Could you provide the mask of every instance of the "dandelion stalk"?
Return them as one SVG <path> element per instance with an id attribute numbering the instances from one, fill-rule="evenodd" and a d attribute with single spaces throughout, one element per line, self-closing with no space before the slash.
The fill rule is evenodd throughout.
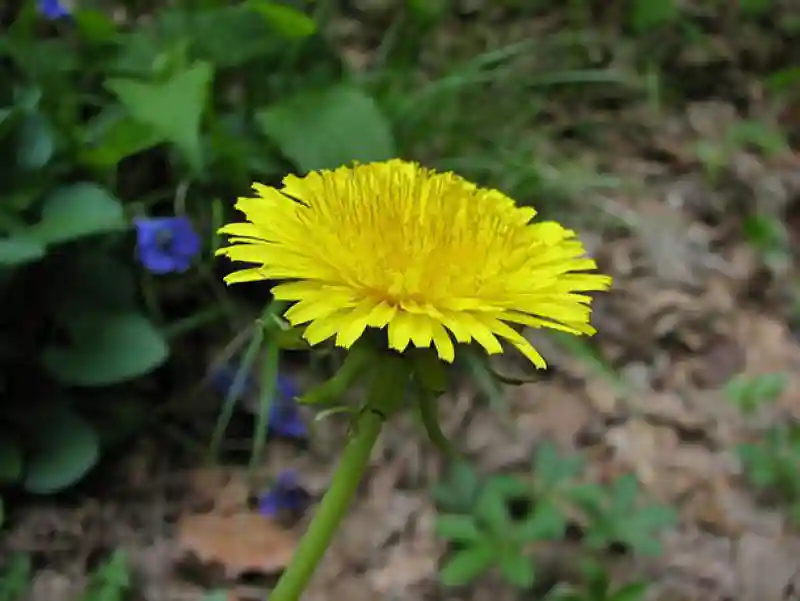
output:
<path id="1" fill-rule="evenodd" d="M 323 557 L 347 511 L 369 463 L 370 456 L 385 420 L 395 411 L 403 397 L 404 384 L 403 380 L 407 375 L 402 359 L 386 359 L 377 364 L 367 405 L 360 411 L 352 427 L 349 439 L 343 452 L 329 488 L 323 497 L 306 533 L 301 540 L 290 564 L 269 596 L 269 601 L 298 601 Z"/>

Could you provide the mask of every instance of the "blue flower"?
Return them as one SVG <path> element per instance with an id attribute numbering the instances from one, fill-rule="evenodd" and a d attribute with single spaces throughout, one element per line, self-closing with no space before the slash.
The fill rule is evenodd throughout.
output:
<path id="1" fill-rule="evenodd" d="M 184 216 L 163 218 L 138 218 L 134 219 L 137 237 L 137 255 L 140 262 L 150 271 L 155 274 L 164 274 L 172 272 L 184 272 L 189 269 L 193 258 L 201 251 L 201 241 L 190 220 Z"/>
<path id="2" fill-rule="evenodd" d="M 64 17 L 69 16 L 70 12 L 67 8 L 63 6 L 59 0 L 38 0 L 37 5 L 39 12 L 47 18 L 54 20 Z"/>
<path id="3" fill-rule="evenodd" d="M 232 392 L 231 389 L 235 382 L 237 375 L 238 367 L 228 364 L 226 364 L 214 369 L 210 375 L 210 383 L 212 387 L 225 396 Z M 240 390 L 233 392 L 233 397 L 237 400 L 256 394 L 256 380 L 252 373 L 246 372 L 240 386 Z"/>
<path id="4" fill-rule="evenodd" d="M 261 515 L 272 517 L 286 511 L 302 511 L 310 500 L 310 496 L 298 483 L 297 473 L 293 470 L 285 470 L 280 472 L 272 488 L 262 496 L 259 502 L 258 510 Z"/>
<path id="5" fill-rule="evenodd" d="M 302 419 L 298 405 L 294 399 L 300 394 L 294 382 L 287 377 L 279 377 L 277 385 L 278 392 L 277 397 L 270 407 L 269 429 L 275 435 L 290 438 L 301 439 L 307 437 L 308 431 Z"/>
<path id="6" fill-rule="evenodd" d="M 270 407 L 269 422 L 269 430 L 271 434 L 288 438 L 300 439 L 306 437 L 308 430 L 300 414 L 299 408 L 294 399 L 300 394 L 293 380 L 285 376 L 279 375 L 277 382 L 277 394 Z M 227 363 L 211 372 L 210 379 L 211 385 L 222 394 L 227 395 L 234 383 L 238 367 Z M 235 392 L 234 396 L 237 400 L 257 394 L 257 382 L 252 373 L 246 373 L 240 390 Z"/>

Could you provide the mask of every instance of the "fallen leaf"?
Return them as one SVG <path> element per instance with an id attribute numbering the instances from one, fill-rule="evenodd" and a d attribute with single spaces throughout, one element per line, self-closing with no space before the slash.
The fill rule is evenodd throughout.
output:
<path id="1" fill-rule="evenodd" d="M 754 601 L 781 600 L 786 589 L 786 585 L 791 582 L 798 567 L 797 557 L 800 550 L 800 542 L 793 540 L 772 538 L 749 533 L 738 540 L 734 569 L 737 577 L 742 601 Z"/>
<path id="2" fill-rule="evenodd" d="M 542 439 L 552 439 L 562 451 L 566 452 L 574 448 L 577 435 L 593 417 L 593 411 L 584 400 L 580 391 L 570 390 L 560 383 L 538 382 L 509 389 L 509 394 L 513 401 L 516 434 L 519 439 L 516 446 L 521 447 L 520 458 L 528 461 L 532 455 L 532 447 Z M 487 440 L 483 443 L 489 450 L 493 446 L 501 449 L 511 446 L 512 441 L 496 432 L 492 438 L 486 433 Z M 478 436 L 473 427 L 470 432 L 470 436 Z M 503 440 L 503 445 L 497 445 L 497 440 Z M 470 444 L 475 441 L 470 437 Z"/>
<path id="3" fill-rule="evenodd" d="M 74 575 L 68 575 L 62 574 L 54 570 L 46 569 L 37 573 L 34 577 L 31 584 L 30 589 L 21 601 L 69 601 L 80 596 L 80 591 L 84 588 L 85 583 L 75 581 Z"/>
<path id="4" fill-rule="evenodd" d="M 282 570 L 289 562 L 294 552 L 297 542 L 292 533 L 282 528 L 273 521 L 255 513 L 242 513 L 230 515 L 192 514 L 182 516 L 178 523 L 178 544 L 183 551 L 194 554 L 201 562 L 221 564 L 227 577 L 234 578 L 245 572 L 253 572 L 271 574 Z"/>
<path id="5" fill-rule="evenodd" d="M 703 388 L 717 388 L 723 386 L 734 376 L 744 368 L 746 359 L 745 351 L 737 340 L 723 337 L 717 337 L 698 358 L 694 375 L 696 383 Z"/>
<path id="6" fill-rule="evenodd" d="M 193 496 L 193 505 L 199 507 L 205 504 L 212 506 L 215 513 L 239 512 L 246 506 L 249 493 L 245 472 L 240 469 L 222 467 L 199 468 L 192 471 L 189 478 Z"/>
<path id="7" fill-rule="evenodd" d="M 613 427 L 608 430 L 606 437 L 608 444 L 614 451 L 616 457 L 623 463 L 633 469 L 643 485 L 659 496 L 670 496 L 661 478 L 663 468 L 664 458 L 669 456 L 677 448 L 678 442 L 674 429 L 652 425 L 643 420 L 634 418 L 619 426 Z"/>

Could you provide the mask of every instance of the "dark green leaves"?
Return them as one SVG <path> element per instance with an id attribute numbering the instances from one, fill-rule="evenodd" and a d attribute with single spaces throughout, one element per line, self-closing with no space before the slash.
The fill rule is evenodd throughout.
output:
<path id="1" fill-rule="evenodd" d="M 577 455 L 561 458 L 555 445 L 550 442 L 546 442 L 539 447 L 534 460 L 534 490 L 539 498 L 546 498 L 557 492 L 562 492 L 583 469 L 583 461 L 581 456 Z"/>
<path id="2" fill-rule="evenodd" d="M 533 585 L 535 578 L 534 564 L 526 549 L 532 543 L 540 541 L 557 540 L 563 536 L 566 523 L 565 517 L 556 504 L 551 502 L 533 503 L 530 487 L 521 479 L 502 475 L 495 476 L 480 484 L 477 490 L 473 490 L 472 472 L 466 471 L 462 467 L 451 473 L 451 479 L 461 478 L 460 487 L 463 493 L 476 498 L 469 513 L 440 515 L 436 522 L 436 531 L 438 535 L 451 541 L 457 545 L 453 555 L 441 570 L 440 578 L 444 584 L 463 585 L 495 566 L 507 581 L 518 588 L 526 589 Z M 512 507 L 519 503 L 528 506 L 525 517 L 512 516 Z M 451 493 L 459 489 L 451 487 Z"/>
<path id="3" fill-rule="evenodd" d="M 584 541 L 590 548 L 603 550 L 613 543 L 622 543 L 638 553 L 645 555 L 659 555 L 661 548 L 658 536 L 663 529 L 673 526 L 677 523 L 677 515 L 673 508 L 659 505 L 640 506 L 638 502 L 639 486 L 635 475 L 629 474 L 620 477 L 609 487 L 592 484 L 587 484 L 573 487 L 569 492 L 569 497 L 585 514 L 588 520 Z"/>
<path id="4" fill-rule="evenodd" d="M 18 231 L 4 239 L 0 239 L 0 266 L 17 266 L 44 258 L 49 246 L 77 240 L 85 237 L 124 230 L 128 227 L 120 201 L 103 188 L 94 183 L 82 182 L 57 188 L 43 199 L 41 217 L 38 222 L 30 226 L 17 227 Z"/>
<path id="5" fill-rule="evenodd" d="M 245 7 L 260 15 L 271 28 L 285 38 L 292 39 L 305 38 L 314 34 L 317 30 L 315 21 L 305 14 L 282 3 L 268 0 L 247 0 Z"/>
<path id="6" fill-rule="evenodd" d="M 9 267 L 36 261 L 44 257 L 46 253 L 46 247 L 41 243 L 26 235 L 22 235 L 0 240 L 0 266 Z"/>
<path id="7" fill-rule="evenodd" d="M 744 414 L 751 415 L 762 407 L 775 401 L 784 391 L 788 382 L 787 374 L 780 373 L 762 374 L 755 376 L 737 375 L 729 381 L 725 388 L 725 393 L 728 399 L 738 407 Z"/>
<path id="8" fill-rule="evenodd" d="M 475 519 L 471 516 L 463 515 L 443 515 L 438 517 L 435 523 L 436 534 L 441 537 L 457 542 L 472 543 L 479 541 L 482 537 L 481 533 Z"/>
<path id="9" fill-rule="evenodd" d="M 30 235 L 38 241 L 46 245 L 61 243 L 92 235 L 117 231 L 127 228 L 121 203 L 105 189 L 93 183 L 79 183 L 59 188 L 44 199 L 41 221 L 30 229 Z"/>
<path id="10" fill-rule="evenodd" d="M 435 502 L 443 509 L 447 511 L 468 513 L 472 511 L 481 485 L 480 479 L 472 466 L 465 461 L 456 461 L 449 466 L 441 482 L 431 489 L 431 494 Z"/>
<path id="11" fill-rule="evenodd" d="M 94 428 L 79 415 L 65 406 L 56 406 L 39 418 L 34 432 L 30 459 L 25 466 L 24 488 L 31 493 L 44 494 L 56 492 L 73 484 L 82 478 L 95 464 L 99 458 L 99 440 Z"/>
<path id="12" fill-rule="evenodd" d="M 354 161 L 367 162 L 386 160 L 397 155 L 390 126 L 373 99 L 357 88 L 349 85 L 341 85 L 324 89 L 305 92 L 282 101 L 259 112 L 256 118 L 263 132 L 298 169 L 304 172 L 321 169 L 331 169 Z"/>
<path id="13" fill-rule="evenodd" d="M 0 434 L 3 438 L 0 438 L 0 485 L 14 482 L 19 479 L 22 474 L 23 468 L 23 455 L 19 442 L 13 434 L 7 431 L 3 430 Z"/>
<path id="14" fill-rule="evenodd" d="M 492 566 L 496 558 L 496 550 L 489 540 L 467 547 L 453 556 L 440 571 L 439 578 L 442 583 L 447 586 L 459 586 L 467 584 L 482 574 Z"/>
<path id="15" fill-rule="evenodd" d="M 104 313 L 93 312 L 87 315 L 74 315 L 69 323 L 74 344 L 67 346 L 52 346 L 44 351 L 42 358 L 45 367 L 53 377 L 64 384 L 78 386 L 105 386 L 120 383 L 146 374 L 159 366 L 167 359 L 169 351 L 163 336 L 146 317 L 134 312 Z"/>
<path id="16" fill-rule="evenodd" d="M 191 66 L 174 73 L 164 82 L 145 82 L 132 79 L 109 79 L 105 84 L 115 94 L 132 117 L 140 123 L 148 126 L 165 140 L 171 142 L 179 149 L 190 166 L 197 172 L 201 170 L 203 162 L 200 131 L 200 121 L 208 100 L 208 95 L 213 75 L 213 68 L 209 63 L 197 62 Z"/>

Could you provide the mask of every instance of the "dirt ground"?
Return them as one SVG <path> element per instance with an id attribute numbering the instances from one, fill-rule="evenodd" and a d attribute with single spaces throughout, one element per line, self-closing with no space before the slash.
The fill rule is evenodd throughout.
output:
<path id="1" fill-rule="evenodd" d="M 664 536 L 664 555 L 652 560 L 609 559 L 612 571 L 652 582 L 649 601 L 777 601 L 800 598 L 800 538 L 781 511 L 763 505 L 744 481 L 733 448 L 767 424 L 800 417 L 800 329 L 793 316 L 798 276 L 796 257 L 771 268 L 744 238 L 741 221 L 756 208 L 786 222 L 792 253 L 800 252 L 800 159 L 796 148 L 770 158 L 741 147 L 729 153 L 719 177 L 711 177 L 694 150 L 699 141 L 714 142 L 740 117 L 733 101 L 721 98 L 690 101 L 656 112 L 638 105 L 605 114 L 615 125 L 605 129 L 602 147 L 582 148 L 582 160 L 618 177 L 626 185 L 579 201 L 591 207 L 578 225 L 591 253 L 614 279 L 613 289 L 595 301 L 596 346 L 618 381 L 538 332 L 529 333 L 553 367 L 537 381 L 507 389 L 511 419 L 473 401 L 476 392 L 468 385 L 440 400 L 443 429 L 483 473 L 524 471 L 537 444 L 552 439 L 565 451 L 582 452 L 590 459 L 586 479 L 601 482 L 624 472 L 636 473 L 649 498 L 678 507 L 680 524 Z M 15 514 L 4 547 L 33 553 L 39 570 L 27 601 L 71 601 L 84 584 L 86 572 L 113 548 L 123 548 L 133 566 L 135 598 L 144 601 L 199 601 L 207 590 L 226 588 L 228 601 L 256 600 L 288 560 L 307 518 L 290 525 L 260 517 L 250 509 L 248 488 L 242 468 L 187 469 L 166 459 L 158 440 L 144 440 L 116 472 L 113 486 L 95 487 L 80 497 L 35 505 Z M 510 601 L 527 598 L 492 574 L 463 589 L 446 589 L 437 584 L 437 571 L 446 548 L 431 532 L 435 511 L 428 488 L 442 477 L 443 461 L 411 420 L 400 419 L 386 430 L 373 457 L 371 474 L 304 599 L 311 601 L 451 601 Z M 295 467 L 305 488 L 316 499 L 324 492 L 344 430 L 337 421 L 322 426 L 307 449 L 271 441 L 263 469 L 267 475 Z M 778 402 L 753 420 L 746 421 L 724 396 L 723 387 L 736 374 L 754 375 L 785 372 L 789 382 Z M 574 577 L 574 554 L 565 542 L 537 552 L 546 570 L 568 581 Z M 759 103 L 760 88 L 750 89 L 750 116 L 775 120 L 773 106 Z"/>

